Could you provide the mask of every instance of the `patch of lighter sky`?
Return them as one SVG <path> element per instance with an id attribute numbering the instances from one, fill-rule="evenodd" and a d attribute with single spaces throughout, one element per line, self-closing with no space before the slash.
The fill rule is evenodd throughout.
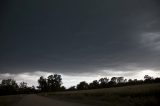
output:
<path id="1" fill-rule="evenodd" d="M 144 77 L 144 75 L 148 75 L 153 77 L 156 78 L 154 77 L 158 77 L 160 76 L 160 72 L 158 71 L 151 70 L 147 69 L 148 70 L 134 71 L 114 71 L 104 70 L 103 75 L 102 73 L 97 73 L 99 74 L 95 73 L 95 74 L 93 73 L 89 75 L 90 74 L 86 75 L 85 74 L 83 75 L 71 75 L 59 74 L 62 75 L 62 79 L 63 85 L 64 86 L 67 88 L 69 88 L 71 86 L 76 86 L 79 82 L 84 81 L 88 82 L 89 83 L 93 81 L 94 80 L 98 80 L 103 77 L 106 77 L 110 79 L 111 77 L 115 77 L 122 76 L 127 79 L 143 79 Z M 34 85 L 35 87 L 38 86 L 38 82 L 37 82 L 40 76 L 44 76 L 46 78 L 50 75 L 55 73 L 48 72 L 39 71 L 27 73 L 12 74 L 8 73 L 2 74 L 0 74 L 1 81 L 3 79 L 10 79 L 8 78 L 14 79 L 19 83 L 25 81 L 23 82 L 27 82 L 28 86 L 30 86 Z M 105 75 L 104 73 L 105 71 L 106 73 Z"/>

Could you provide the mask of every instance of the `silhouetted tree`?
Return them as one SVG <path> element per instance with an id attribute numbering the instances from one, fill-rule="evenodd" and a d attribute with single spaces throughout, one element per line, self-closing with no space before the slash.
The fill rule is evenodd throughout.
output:
<path id="1" fill-rule="evenodd" d="M 89 88 L 88 83 L 84 81 L 83 81 L 78 84 L 77 85 L 77 89 L 80 90 L 84 90 Z"/>
<path id="2" fill-rule="evenodd" d="M 2 80 L 2 81 L 1 85 L 4 86 L 15 89 L 19 87 L 18 86 L 15 80 L 11 79 L 5 79 L 7 80 Z"/>
<path id="3" fill-rule="evenodd" d="M 62 84 L 62 80 L 61 75 L 55 74 L 53 75 L 49 75 L 47 81 L 48 79 L 48 86 L 50 91 L 55 91 L 60 90 Z"/>
<path id="4" fill-rule="evenodd" d="M 76 88 L 75 86 L 72 86 L 68 88 L 69 91 L 73 91 L 77 89 Z"/>
<path id="5" fill-rule="evenodd" d="M 65 91 L 66 89 L 66 87 L 65 86 L 61 86 L 60 89 L 60 91 Z"/>
<path id="6" fill-rule="evenodd" d="M 109 79 L 107 78 L 102 78 L 99 80 L 99 84 L 101 88 L 107 87 L 107 86 Z"/>
<path id="7" fill-rule="evenodd" d="M 22 82 L 19 84 L 19 88 L 24 89 L 28 88 L 27 87 L 27 83 L 26 82 Z"/>
<path id="8" fill-rule="evenodd" d="M 138 84 L 139 81 L 136 79 L 133 80 L 131 79 L 128 80 L 128 85 L 134 85 Z"/>
<path id="9" fill-rule="evenodd" d="M 74 87 L 76 86 L 72 86 L 67 90 L 80 90 L 93 89 L 109 87 L 114 87 L 130 85 L 134 85 L 148 83 L 160 83 L 160 78 L 154 78 L 148 75 L 145 75 L 144 78 L 144 80 L 140 80 L 134 79 L 135 80 L 129 79 L 128 81 L 122 77 L 112 77 L 109 82 L 109 79 L 107 78 L 100 78 L 97 82 L 97 80 L 92 81 L 89 85 L 87 82 L 83 81 L 76 85 L 78 86 Z M 18 86 L 15 80 L 11 79 L 5 79 L 0 82 L 0 95 L 5 95 L 16 94 L 27 93 L 25 94 L 32 93 L 36 93 L 38 90 L 36 90 L 34 86 L 30 87 L 28 87 L 26 82 L 21 82 Z M 38 85 L 39 90 L 45 92 L 50 91 L 64 91 L 67 89 L 63 86 L 61 86 L 62 84 L 62 80 L 61 75 L 55 74 L 53 75 L 49 75 L 47 79 L 42 76 L 38 79 L 38 81 L 39 87 Z"/>
<path id="10" fill-rule="evenodd" d="M 117 83 L 124 83 L 124 77 L 117 77 Z"/>
<path id="11" fill-rule="evenodd" d="M 112 77 L 111 79 L 111 83 L 112 81 L 115 85 L 117 82 L 117 77 Z"/>
<path id="12" fill-rule="evenodd" d="M 117 77 L 112 77 L 108 84 L 109 87 L 115 86 L 117 83 Z"/>
<path id="13" fill-rule="evenodd" d="M 133 81 L 134 80 L 130 79 L 129 78 L 128 83 L 132 83 Z"/>
<path id="14" fill-rule="evenodd" d="M 154 81 L 155 82 L 157 83 L 160 82 L 160 78 L 155 78 Z"/>
<path id="15" fill-rule="evenodd" d="M 138 84 L 138 80 L 136 79 L 133 80 L 133 85 L 134 85 Z"/>
<path id="16" fill-rule="evenodd" d="M 89 89 L 94 89 L 99 88 L 99 82 L 96 80 L 92 81 L 89 85 Z"/>
<path id="17" fill-rule="evenodd" d="M 0 89 L 1 88 L 0 90 L 1 94 L 0 92 L 1 95 L 12 94 L 16 94 L 17 92 L 18 86 L 15 80 L 11 79 L 5 79 L 3 80 L 2 80 L 1 85 Z"/>
<path id="18" fill-rule="evenodd" d="M 144 80 L 146 83 L 150 83 L 154 81 L 152 81 L 153 79 L 153 77 L 149 76 L 150 75 L 146 75 L 144 76 Z"/>
<path id="19" fill-rule="evenodd" d="M 48 90 L 48 86 L 47 81 L 42 75 L 38 80 L 38 84 L 39 84 L 38 88 L 42 91 L 47 91 Z"/>
<path id="20" fill-rule="evenodd" d="M 27 93 L 28 93 L 27 90 L 28 86 L 27 88 L 27 83 L 25 82 L 21 82 L 19 85 L 19 93 L 24 93 L 22 94 Z"/>
<path id="21" fill-rule="evenodd" d="M 33 90 L 35 90 L 35 86 L 34 85 L 30 88 Z"/>
<path id="22" fill-rule="evenodd" d="M 127 83 L 127 79 L 124 79 L 124 83 Z"/>

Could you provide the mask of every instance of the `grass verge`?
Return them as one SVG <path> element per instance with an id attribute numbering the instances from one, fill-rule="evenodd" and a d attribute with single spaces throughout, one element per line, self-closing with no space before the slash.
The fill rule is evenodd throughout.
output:
<path id="1" fill-rule="evenodd" d="M 58 99 L 66 101 L 83 103 L 85 104 L 89 104 L 97 106 L 152 106 L 159 106 L 160 104 L 160 83 L 156 84 L 150 84 L 138 85 L 121 87 L 111 88 L 98 89 L 90 90 L 72 91 L 62 92 L 58 92 L 44 93 L 40 95 L 42 95 L 51 98 Z"/>

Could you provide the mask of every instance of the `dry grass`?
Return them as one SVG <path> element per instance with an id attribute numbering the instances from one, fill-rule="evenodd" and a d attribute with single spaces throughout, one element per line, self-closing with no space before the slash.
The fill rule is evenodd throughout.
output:
<path id="1" fill-rule="evenodd" d="M 51 98 L 65 100 L 75 102 L 79 102 L 93 105 L 104 106 L 142 106 L 151 106 L 149 105 L 155 106 L 159 106 L 160 94 L 160 84 L 147 84 L 143 85 L 127 86 L 123 87 L 111 88 L 100 89 L 90 90 L 74 91 L 62 92 L 49 93 L 43 94 L 46 96 Z"/>

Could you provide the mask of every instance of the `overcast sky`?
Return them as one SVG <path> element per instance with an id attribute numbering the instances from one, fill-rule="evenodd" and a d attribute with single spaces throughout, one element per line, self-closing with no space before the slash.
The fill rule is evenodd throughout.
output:
<path id="1" fill-rule="evenodd" d="M 36 81 L 35 76 L 39 77 L 41 75 L 45 76 L 51 73 L 58 73 L 63 75 L 67 86 L 70 83 L 76 83 L 82 79 L 87 81 L 105 76 L 118 76 L 133 77 L 147 74 L 151 74 L 156 76 L 160 76 L 160 4 L 160 0 L 55 0 L 2 0 L 0 3 L 0 79 L 13 77 L 19 81 L 23 80 L 24 76 L 26 75 L 25 79 L 30 83 L 34 83 L 30 80 Z"/>

